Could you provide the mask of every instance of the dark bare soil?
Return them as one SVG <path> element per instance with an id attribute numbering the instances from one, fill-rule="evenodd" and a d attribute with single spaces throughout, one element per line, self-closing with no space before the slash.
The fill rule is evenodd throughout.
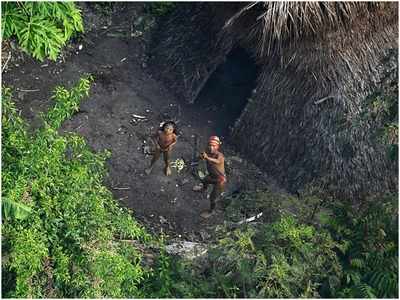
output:
<path id="1" fill-rule="evenodd" d="M 135 217 L 153 231 L 164 231 L 171 235 L 193 240 L 201 240 L 204 232 L 212 229 L 216 225 L 224 222 L 224 213 L 219 213 L 211 219 L 205 220 L 200 217 L 200 212 L 210 206 L 205 194 L 193 193 L 192 188 L 198 181 L 192 174 L 191 163 L 193 154 L 203 148 L 209 135 L 227 132 L 225 121 L 229 116 L 224 116 L 223 109 L 217 113 L 204 105 L 188 105 L 177 99 L 159 82 L 155 81 L 146 66 L 146 47 L 150 34 L 143 24 L 150 23 L 143 12 L 143 3 L 121 3 L 114 6 L 112 16 L 103 15 L 92 7 L 82 3 L 84 10 L 86 34 L 70 43 L 58 62 L 38 62 L 21 53 L 18 49 L 11 50 L 12 56 L 3 75 L 3 85 L 13 86 L 16 103 L 24 118 L 29 121 L 33 129 L 41 125 L 37 113 L 47 110 L 52 104 L 51 93 L 56 85 L 72 86 L 85 72 L 95 75 L 95 83 L 88 99 L 83 102 L 79 112 L 64 124 L 61 130 L 65 132 L 75 132 L 83 136 L 94 151 L 110 150 L 113 154 L 107 162 L 109 174 L 104 181 L 121 204 L 131 208 Z M 166 177 L 163 173 L 163 160 L 158 162 L 151 175 L 145 176 L 144 169 L 150 164 L 150 156 L 144 155 L 143 148 L 149 141 L 148 136 L 165 118 L 172 118 L 179 122 L 179 138 L 172 156 L 172 161 L 181 157 L 187 165 L 179 174 L 174 168 L 172 176 Z M 229 143 L 224 143 L 222 149 L 226 157 L 228 181 L 226 196 L 236 191 L 261 189 L 278 190 L 275 184 L 254 165 L 237 156 Z M 132 114 L 146 117 L 143 122 L 133 118 Z M 195 149 L 195 135 L 198 136 L 200 149 Z"/>

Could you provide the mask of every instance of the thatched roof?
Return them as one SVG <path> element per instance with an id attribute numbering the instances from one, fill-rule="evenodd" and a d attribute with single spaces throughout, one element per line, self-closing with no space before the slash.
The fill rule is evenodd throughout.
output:
<path id="1" fill-rule="evenodd" d="M 160 23 L 153 36 L 150 54 L 153 59 L 150 66 L 154 66 L 154 74 L 159 74 L 159 79 L 163 80 L 167 86 L 186 102 L 192 103 L 201 90 L 207 79 L 223 61 L 231 49 L 233 41 L 231 37 L 227 36 L 220 39 L 218 33 L 224 24 L 224 20 L 217 18 L 213 12 L 213 8 L 203 3 L 179 3 L 177 7 L 174 11 L 165 21 Z"/>
<path id="2" fill-rule="evenodd" d="M 236 127 L 234 136 L 248 145 L 242 145 L 241 150 L 252 154 L 268 170 L 292 189 L 298 189 L 311 182 L 318 184 L 340 197 L 358 198 L 365 194 L 386 191 L 397 186 L 397 172 L 386 156 L 384 147 L 371 138 L 370 134 L 378 124 L 360 118 L 366 98 L 377 90 L 385 90 L 381 83 L 388 70 L 393 75 L 391 82 L 397 82 L 397 51 L 388 53 L 388 49 L 397 49 L 398 37 L 397 14 L 397 3 L 333 3 L 263 3 L 262 8 L 270 13 L 261 13 L 262 19 L 257 27 L 250 29 L 247 40 L 256 47 L 263 67 L 254 101 L 242 115 Z M 247 16 L 239 13 L 226 23 L 225 30 L 235 22 Z M 262 30 L 274 23 L 274 30 L 262 35 Z M 250 42 L 258 35 L 262 45 Z M 258 128 L 258 134 L 250 135 L 254 128 Z M 260 140 L 264 141 L 258 146 Z"/>
<path id="3" fill-rule="evenodd" d="M 179 8 L 168 26 L 163 23 L 159 47 L 155 54 L 159 58 L 165 58 L 164 69 L 166 73 L 163 79 L 170 82 L 176 92 L 190 102 L 194 100 L 202 86 L 233 46 L 240 45 L 253 53 L 262 70 L 257 81 L 256 92 L 237 122 L 233 134 L 239 150 L 251 158 L 290 189 L 300 189 L 311 182 L 339 197 L 359 198 L 370 193 L 397 189 L 397 167 L 387 159 L 384 147 L 373 139 L 371 135 L 379 124 L 370 119 L 363 119 L 362 115 L 367 98 L 377 91 L 387 95 L 387 82 L 397 87 L 398 15 L 397 3 L 343 2 L 258 2 L 254 3 L 206 3 L 186 4 L 185 13 Z"/>
<path id="4" fill-rule="evenodd" d="M 247 31 L 246 37 L 257 51 L 260 57 L 270 56 L 275 50 L 280 52 L 285 48 L 296 45 L 306 40 L 316 41 L 320 39 L 324 39 L 329 32 L 339 32 L 348 33 L 349 30 L 373 30 L 379 27 L 385 26 L 390 22 L 397 21 L 397 3 L 391 2 L 282 2 L 254 2 L 247 4 L 242 4 L 243 7 L 239 9 L 236 13 L 225 22 L 224 30 L 230 30 L 237 24 L 241 25 L 241 29 Z M 372 26 L 372 27 L 367 28 L 364 26 Z"/>

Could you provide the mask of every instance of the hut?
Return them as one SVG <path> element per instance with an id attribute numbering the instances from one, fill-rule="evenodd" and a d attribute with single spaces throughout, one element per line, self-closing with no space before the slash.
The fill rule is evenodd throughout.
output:
<path id="1" fill-rule="evenodd" d="M 377 138 L 377 133 L 387 123 L 372 112 L 377 99 L 389 99 L 382 107 L 396 107 L 396 112 L 391 114 L 391 121 L 397 129 L 398 35 L 398 2 L 289 2 L 207 3 L 179 3 L 174 11 L 161 21 L 154 35 L 151 49 L 152 67 L 156 69 L 159 77 L 180 98 L 189 103 L 193 103 L 217 69 L 226 62 L 232 52 L 242 48 L 257 68 L 252 92 L 245 100 L 245 105 L 233 125 L 230 140 L 241 153 L 255 162 L 291 191 L 297 191 L 311 186 L 316 187 L 330 195 L 341 198 L 362 199 L 372 194 L 397 191 L 397 156 L 393 161 L 388 154 L 388 142 Z M 397 147 L 397 130 L 389 143 Z"/>

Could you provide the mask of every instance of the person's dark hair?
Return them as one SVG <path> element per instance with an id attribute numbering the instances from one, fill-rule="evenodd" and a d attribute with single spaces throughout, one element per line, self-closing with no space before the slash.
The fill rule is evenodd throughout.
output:
<path id="1" fill-rule="evenodd" d="M 164 131 L 164 130 L 167 126 L 172 125 L 174 129 L 173 132 L 175 134 L 177 134 L 177 126 L 175 122 L 173 121 L 167 121 L 163 123 L 163 124 L 160 128 L 160 130 Z"/>

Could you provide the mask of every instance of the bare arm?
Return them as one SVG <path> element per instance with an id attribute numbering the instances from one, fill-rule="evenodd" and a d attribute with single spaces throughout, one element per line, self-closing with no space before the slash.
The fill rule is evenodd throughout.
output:
<path id="1" fill-rule="evenodd" d="M 224 158 L 222 154 L 220 154 L 219 153 L 218 158 L 215 158 L 209 157 L 205 152 L 204 155 L 205 153 L 204 158 L 205 159 L 211 162 L 216 164 L 220 164 L 224 162 Z"/>
<path id="2" fill-rule="evenodd" d="M 174 145 L 176 144 L 177 140 L 177 138 L 175 134 L 174 133 L 174 138 L 172 143 L 168 146 L 168 150 L 171 150 Z"/>

